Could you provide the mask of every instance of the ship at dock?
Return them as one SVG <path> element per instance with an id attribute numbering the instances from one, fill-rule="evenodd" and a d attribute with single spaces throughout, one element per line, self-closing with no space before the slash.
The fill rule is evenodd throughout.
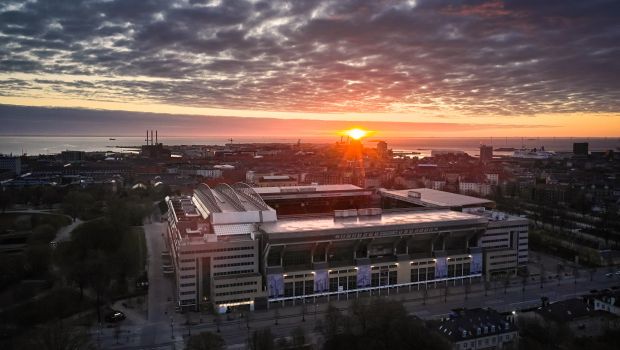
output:
<path id="1" fill-rule="evenodd" d="M 512 156 L 513 158 L 532 159 L 548 159 L 554 156 L 555 152 L 545 150 L 544 146 L 539 149 L 535 148 L 530 149 L 524 148 L 519 149 L 514 151 Z"/>

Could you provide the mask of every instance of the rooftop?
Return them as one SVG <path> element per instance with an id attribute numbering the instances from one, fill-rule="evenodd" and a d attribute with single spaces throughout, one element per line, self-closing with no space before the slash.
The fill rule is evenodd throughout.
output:
<path id="1" fill-rule="evenodd" d="M 171 198 L 172 208 L 177 219 L 178 220 L 182 220 L 195 219 L 200 217 L 200 215 L 196 209 L 196 208 L 192 202 L 191 197 L 187 196 L 183 196 L 181 197 L 175 197 Z"/>
<path id="2" fill-rule="evenodd" d="M 268 205 L 264 203 L 252 188 L 245 184 L 239 183 L 232 186 L 225 184 L 220 184 L 212 188 L 205 184 L 201 184 L 198 188 L 194 190 L 194 195 L 203 206 L 211 213 L 240 212 L 267 210 L 272 210 Z"/>
<path id="3" fill-rule="evenodd" d="M 384 212 L 380 215 L 357 216 L 345 218 L 335 218 L 332 216 L 317 216 L 280 219 L 276 222 L 265 223 L 261 225 L 261 230 L 268 234 L 279 233 L 287 233 L 317 231 L 324 231 L 346 229 L 367 229 L 404 226 L 435 227 L 450 225 L 467 224 L 486 224 L 487 219 L 482 217 L 460 212 L 445 210 L 428 210 L 424 211 L 406 211 Z"/>
<path id="4" fill-rule="evenodd" d="M 243 224 L 273 221 L 277 220 L 276 214 L 275 210 L 268 206 L 256 192 L 251 187 L 244 183 L 237 183 L 232 186 L 225 184 L 219 184 L 213 188 L 205 184 L 201 184 L 194 191 L 193 202 L 203 219 L 209 219 L 212 224 Z"/>
<path id="5" fill-rule="evenodd" d="M 350 191 L 363 191 L 365 190 L 355 185 L 347 184 L 338 184 L 334 185 L 315 185 L 293 186 L 282 187 L 274 186 L 276 187 L 271 187 L 253 188 L 259 195 L 281 193 L 294 193 L 317 192 L 327 192 Z"/>
<path id="6" fill-rule="evenodd" d="M 475 308 L 477 309 L 459 309 L 455 310 L 448 320 L 442 321 L 438 328 L 438 331 L 453 342 L 458 342 L 469 339 L 473 339 L 481 337 L 487 337 L 496 334 L 500 334 L 517 331 L 517 327 L 508 321 L 507 318 L 496 311 L 491 309 Z"/>
<path id="7" fill-rule="evenodd" d="M 559 322 L 571 321 L 577 319 L 590 317 L 594 315 L 594 310 L 590 309 L 588 305 L 581 299 L 574 298 L 569 300 L 559 301 L 539 308 L 533 311 L 548 320 Z"/>
<path id="8" fill-rule="evenodd" d="M 394 190 L 381 190 L 380 192 L 382 196 L 399 200 L 423 206 L 432 207 L 455 207 L 478 206 L 493 206 L 494 202 L 490 200 L 448 192 L 425 188 L 416 188 L 418 189 Z"/>

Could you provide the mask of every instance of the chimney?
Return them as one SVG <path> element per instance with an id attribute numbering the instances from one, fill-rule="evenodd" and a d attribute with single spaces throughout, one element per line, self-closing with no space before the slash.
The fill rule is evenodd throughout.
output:
<path id="1" fill-rule="evenodd" d="M 151 135 L 151 145 L 153 145 L 153 130 L 150 131 Z"/>
<path id="2" fill-rule="evenodd" d="M 158 144 L 158 132 L 159 131 L 155 130 L 155 144 Z"/>
<path id="3" fill-rule="evenodd" d="M 148 146 L 149 138 L 149 134 L 147 129 L 146 133 L 146 137 L 145 141 Z"/>

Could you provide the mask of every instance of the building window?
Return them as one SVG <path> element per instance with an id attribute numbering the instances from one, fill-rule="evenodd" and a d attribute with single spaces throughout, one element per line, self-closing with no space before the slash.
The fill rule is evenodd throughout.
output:
<path id="1" fill-rule="evenodd" d="M 411 282 L 418 282 L 419 280 L 419 269 L 411 269 Z"/>
<path id="2" fill-rule="evenodd" d="M 305 283 L 304 290 L 304 294 L 306 295 L 313 294 L 314 292 L 314 280 L 306 280 Z"/>
<path id="3" fill-rule="evenodd" d="M 294 296 L 294 286 L 293 282 L 289 282 L 284 284 L 284 296 L 286 297 L 290 297 Z"/>

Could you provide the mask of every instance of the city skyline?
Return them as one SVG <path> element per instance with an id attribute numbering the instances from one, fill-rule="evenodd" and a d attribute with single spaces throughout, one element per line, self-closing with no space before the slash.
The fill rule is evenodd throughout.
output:
<path id="1" fill-rule="evenodd" d="M 19 106 L 31 110 L 31 122 L 47 111 L 36 107 L 67 108 L 85 113 L 104 110 L 127 122 L 117 128 L 125 133 L 138 115 L 130 113 L 165 113 L 153 118 L 166 119 L 165 115 L 188 116 L 197 127 L 194 133 L 208 134 L 209 117 L 271 118 L 272 125 L 284 119 L 297 120 L 296 125 L 276 132 L 284 135 L 304 128 L 305 120 L 349 121 L 349 127 L 385 123 L 385 127 L 372 127 L 388 136 L 493 136 L 574 137 L 585 136 L 613 137 L 620 134 L 619 82 L 614 78 L 620 70 L 616 57 L 619 33 L 617 19 L 620 8 L 612 1 L 546 3 L 486 1 L 455 3 L 441 1 L 371 2 L 350 1 L 334 2 L 321 1 L 296 3 L 225 1 L 160 1 L 54 2 L 53 6 L 42 2 L 7 2 L 0 8 L 2 47 L 0 79 L 0 103 L 5 107 Z M 395 128 L 386 122 L 413 123 L 409 129 Z M 6 125 L 14 116 L 5 111 L 0 116 Z M 100 122 L 83 124 L 86 129 L 98 128 Z"/>

